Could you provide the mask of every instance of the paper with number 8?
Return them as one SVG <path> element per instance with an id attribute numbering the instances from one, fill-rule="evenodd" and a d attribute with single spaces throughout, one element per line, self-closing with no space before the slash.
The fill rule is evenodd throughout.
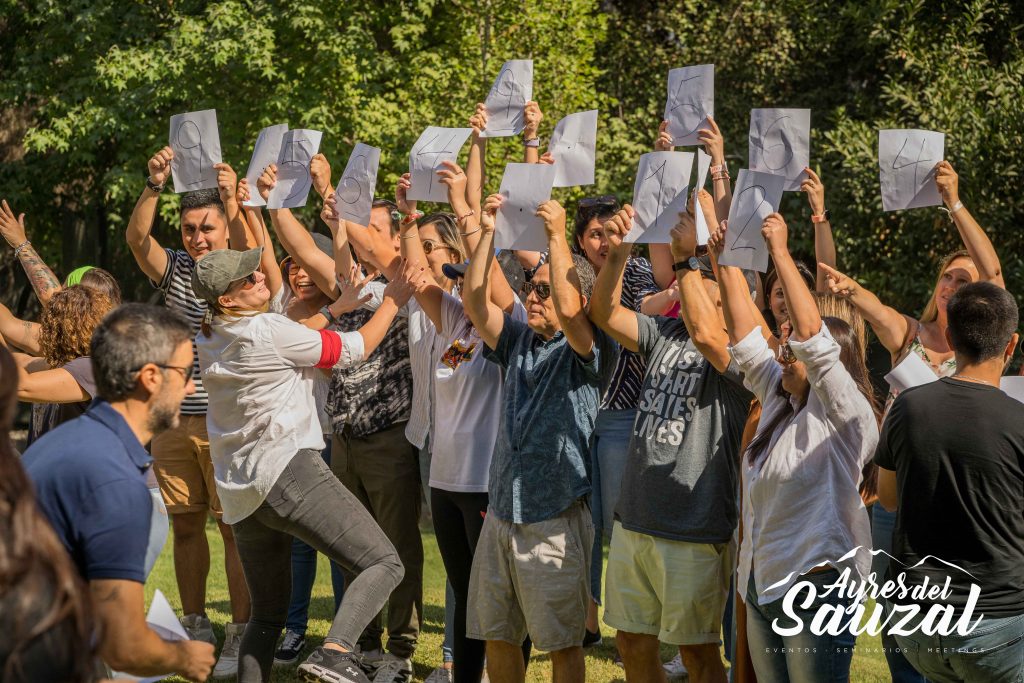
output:
<path id="1" fill-rule="evenodd" d="M 380 149 L 357 142 L 349 158 L 344 172 L 339 180 L 335 193 L 336 209 L 341 219 L 363 226 L 368 226 L 372 207 L 381 151 Z"/>
<path id="2" fill-rule="evenodd" d="M 763 221 L 770 214 L 778 211 L 786 179 L 782 176 L 741 169 L 738 175 L 730 209 L 724 249 L 718 260 L 719 264 L 767 272 L 769 260 L 769 251 L 761 232 Z"/>
<path id="3" fill-rule="evenodd" d="M 632 206 L 635 212 L 634 225 L 623 241 L 631 243 L 671 243 L 670 231 L 678 222 L 678 214 L 686 209 L 688 190 L 695 154 L 688 152 L 678 152 L 660 151 L 647 153 L 641 156 L 635 181 Z"/>
<path id="4" fill-rule="evenodd" d="M 410 152 L 410 177 L 411 186 L 407 193 L 407 199 L 448 203 L 447 186 L 439 182 L 436 172 L 444 161 L 455 161 L 462 147 L 472 132 L 472 128 L 446 128 L 430 126 L 421 135 Z"/>

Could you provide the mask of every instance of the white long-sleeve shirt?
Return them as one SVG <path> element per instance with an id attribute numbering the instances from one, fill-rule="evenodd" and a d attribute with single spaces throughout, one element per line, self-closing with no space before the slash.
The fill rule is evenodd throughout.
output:
<path id="1" fill-rule="evenodd" d="M 782 598 L 803 572 L 827 562 L 841 571 L 849 565 L 858 579 L 869 574 L 871 537 L 869 519 L 858 490 L 863 466 L 871 459 L 878 441 L 878 427 L 872 408 L 840 360 L 840 347 L 823 323 L 820 332 L 802 343 L 791 339 L 789 344 L 796 357 L 805 364 L 811 389 L 805 408 L 775 429 L 768 456 L 752 467 L 744 454 L 741 469 L 744 486 L 743 505 L 744 537 L 739 551 L 738 587 L 746 587 L 752 570 L 761 605 Z M 729 350 L 745 375 L 745 384 L 763 405 L 758 435 L 791 398 L 780 394 L 782 369 L 758 327 Z M 836 561 L 859 546 L 863 549 L 843 562 Z"/>

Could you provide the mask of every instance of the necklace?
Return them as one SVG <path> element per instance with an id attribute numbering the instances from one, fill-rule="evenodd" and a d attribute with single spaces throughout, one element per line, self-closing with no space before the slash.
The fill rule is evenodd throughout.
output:
<path id="1" fill-rule="evenodd" d="M 990 381 L 961 374 L 955 374 L 953 378 L 969 381 L 979 383 L 991 386 L 994 386 Z"/>

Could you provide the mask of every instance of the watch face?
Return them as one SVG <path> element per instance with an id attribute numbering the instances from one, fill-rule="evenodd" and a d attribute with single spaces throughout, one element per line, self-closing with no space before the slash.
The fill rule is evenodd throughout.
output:
<path id="1" fill-rule="evenodd" d="M 698 258 L 692 255 L 688 260 L 688 265 L 690 269 L 696 271 L 700 269 L 700 262 Z"/>

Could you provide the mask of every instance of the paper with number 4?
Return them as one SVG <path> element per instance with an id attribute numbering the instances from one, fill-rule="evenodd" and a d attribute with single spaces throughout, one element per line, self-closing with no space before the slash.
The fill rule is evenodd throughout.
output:
<path id="1" fill-rule="evenodd" d="M 769 260 L 769 251 L 760 231 L 764 218 L 778 210 L 786 178 L 781 176 L 741 169 L 738 176 L 731 203 L 724 250 L 718 260 L 719 264 L 767 272 Z"/>
<path id="2" fill-rule="evenodd" d="M 785 191 L 799 191 L 801 183 L 806 179 L 805 169 L 809 164 L 810 109 L 752 109 L 750 116 L 749 141 L 749 169 L 756 171 L 780 175 L 786 178 Z"/>
<path id="3" fill-rule="evenodd" d="M 336 188 L 336 207 L 341 218 L 359 225 L 368 226 L 372 205 L 381 152 L 378 148 L 357 142 L 350 156 L 344 172 Z"/>
<path id="4" fill-rule="evenodd" d="M 673 137 L 674 146 L 691 146 L 700 144 L 697 133 L 700 128 L 707 126 L 707 116 L 714 116 L 714 64 L 707 64 L 672 69 L 668 76 L 667 99 L 664 114 L 664 120 L 668 121 L 668 133 Z"/>
<path id="5" fill-rule="evenodd" d="M 549 246 L 543 220 L 535 215 L 539 205 L 550 199 L 555 169 L 550 164 L 507 163 L 499 191 L 504 198 L 496 216 L 495 233 L 495 246 L 504 249 L 515 249 L 535 251 L 546 251 Z"/>
<path id="6" fill-rule="evenodd" d="M 277 180 L 267 199 L 267 209 L 295 208 L 305 206 L 312 183 L 310 172 L 310 164 L 312 157 L 316 155 L 322 138 L 322 132 L 308 129 L 289 130 L 283 137 L 277 161 Z"/>
<path id="7" fill-rule="evenodd" d="M 594 184 L 598 110 L 590 110 L 569 115 L 559 121 L 552 134 L 548 147 L 555 161 L 555 172 L 554 187 L 568 187 Z"/>
<path id="8" fill-rule="evenodd" d="M 881 193 L 884 211 L 935 206 L 940 206 L 942 201 L 935 182 L 935 165 L 944 158 L 944 133 L 914 129 L 879 130 L 879 158 Z"/>
<path id="9" fill-rule="evenodd" d="M 284 123 L 263 128 L 260 132 L 254 145 L 253 153 L 245 176 L 248 181 L 250 193 L 250 199 L 243 204 L 247 206 L 264 206 L 266 203 L 260 195 L 257 188 L 257 182 L 263 171 L 269 164 L 276 163 L 284 135 L 288 130 L 288 124 Z"/>
<path id="10" fill-rule="evenodd" d="M 484 102 L 487 113 L 487 126 L 480 136 L 485 138 L 506 137 L 520 134 L 525 127 L 525 117 L 524 110 L 526 103 L 532 99 L 533 60 L 511 60 L 505 62 Z"/>
<path id="11" fill-rule="evenodd" d="M 696 153 L 697 173 L 696 183 L 691 192 L 694 201 L 695 213 L 695 221 L 698 245 L 706 245 L 710 236 L 709 228 L 702 210 L 696 210 L 700 207 L 697 197 L 697 193 L 704 187 L 711 160 L 710 156 L 698 148 Z"/>
<path id="12" fill-rule="evenodd" d="M 407 194 L 408 199 L 448 203 L 447 186 L 439 182 L 436 173 L 444 160 L 455 161 L 459 152 L 472 132 L 472 128 L 445 128 L 430 126 L 421 135 L 410 152 L 410 164 L 411 186 Z"/>
<path id="13" fill-rule="evenodd" d="M 632 205 L 635 212 L 634 225 L 623 241 L 633 243 L 671 243 L 670 230 L 678 223 L 679 213 L 686 210 L 687 192 L 695 155 L 689 152 L 678 152 L 660 151 L 643 154 L 640 158 L 634 188 Z"/>
<path id="14" fill-rule="evenodd" d="M 169 145 L 175 153 L 170 165 L 174 183 L 174 192 L 179 193 L 217 187 L 217 172 L 212 166 L 222 162 L 222 155 L 215 109 L 206 110 L 175 115 L 170 118 Z"/>

